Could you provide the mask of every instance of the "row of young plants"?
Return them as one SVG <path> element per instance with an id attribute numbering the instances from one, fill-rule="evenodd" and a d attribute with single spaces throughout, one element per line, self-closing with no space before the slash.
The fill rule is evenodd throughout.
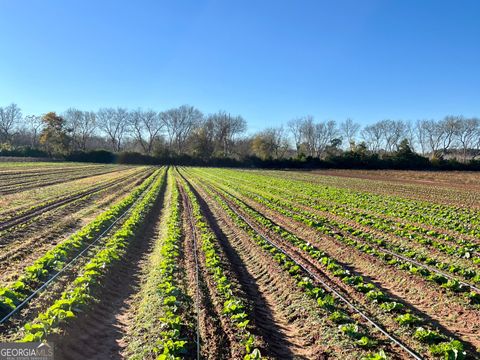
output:
<path id="1" fill-rule="evenodd" d="M 8 221 L 22 215 L 26 215 L 34 211 L 56 203 L 64 199 L 74 197 L 93 189 L 112 183 L 119 179 L 127 179 L 130 175 L 135 175 L 139 172 L 134 173 L 130 172 L 127 174 L 102 180 L 92 185 L 85 186 L 75 189 L 71 189 L 68 192 L 68 185 L 63 189 L 65 193 L 60 194 L 58 191 L 48 197 L 46 196 L 33 203 L 33 201 L 22 206 L 14 207 L 7 203 L 5 210 L 0 212 L 0 222 Z M 13 201 L 11 205 L 14 205 Z"/>
<path id="2" fill-rule="evenodd" d="M 125 253 L 129 243 L 140 229 L 155 203 L 165 181 L 165 168 L 160 173 L 156 172 L 152 185 L 141 199 L 134 205 L 127 219 L 117 231 L 106 239 L 102 248 L 80 269 L 79 274 L 68 289 L 63 292 L 60 297 L 45 311 L 39 314 L 34 321 L 24 326 L 25 333 L 22 342 L 40 341 L 60 328 L 64 322 L 80 313 L 93 300 L 92 291 L 98 285 L 113 263 L 120 260 Z"/>
<path id="3" fill-rule="evenodd" d="M 323 265 L 323 269 L 334 277 L 338 277 L 344 283 L 356 291 L 363 294 L 366 299 L 375 304 L 388 316 L 393 316 L 395 321 L 414 339 L 418 341 L 422 346 L 428 345 L 430 353 L 435 356 L 444 356 L 450 359 L 460 359 L 465 355 L 462 343 L 441 333 L 428 324 L 427 320 L 413 314 L 406 308 L 404 304 L 396 301 L 381 291 L 376 285 L 359 275 L 353 275 L 350 271 L 340 264 L 330 255 L 298 237 L 275 223 L 227 192 L 217 188 L 217 191 L 221 191 L 222 195 L 227 198 L 263 227 L 274 232 L 284 240 L 290 243 L 304 252 L 317 262 Z"/>
<path id="4" fill-rule="evenodd" d="M 371 205 L 367 210 L 365 207 L 359 208 L 355 202 L 348 204 L 352 197 L 345 201 L 340 201 L 336 198 L 326 198 L 318 194 L 324 189 L 306 186 L 303 182 L 293 181 L 282 180 L 289 185 L 279 185 L 280 179 L 266 179 L 263 183 L 269 188 L 274 190 L 283 189 L 290 189 L 287 191 L 283 191 L 283 195 L 288 196 L 297 200 L 302 199 L 306 205 L 321 211 L 326 211 L 345 218 L 355 221 L 359 223 L 393 235 L 402 239 L 408 239 L 413 240 L 422 246 L 432 247 L 447 255 L 462 258 L 475 264 L 480 264 L 480 257 L 477 256 L 480 249 L 480 244 L 476 242 L 471 241 L 412 224 L 405 221 L 396 221 L 390 218 L 377 215 L 378 211 L 378 206 Z M 239 173 L 236 180 L 250 185 L 259 183 L 260 179 L 251 178 L 250 180 L 243 179 L 243 173 Z M 300 188 L 302 191 L 295 191 Z M 246 177 L 251 176 L 247 174 Z"/>
<path id="5" fill-rule="evenodd" d="M 354 228 L 350 225 L 308 212 L 296 205 L 303 202 L 297 198 L 285 194 L 284 189 L 271 189 L 262 191 L 255 187 L 247 187 L 235 182 L 235 188 L 244 195 L 273 209 L 280 212 L 287 212 L 287 216 L 300 216 L 302 221 L 308 225 L 344 241 L 348 241 L 363 251 L 368 253 L 372 252 L 389 261 L 392 265 L 396 264 L 413 273 L 417 273 L 438 284 L 455 292 L 467 292 L 468 288 L 458 281 L 430 270 L 425 266 L 435 266 L 439 272 L 446 271 L 460 276 L 475 283 L 480 283 L 480 275 L 473 269 L 463 267 L 457 264 L 449 264 L 441 262 L 430 255 L 423 254 L 407 247 L 393 244 L 387 240 L 376 237 L 370 233 Z M 466 295 L 472 303 L 480 303 L 480 296 L 477 292 L 473 291 Z M 361 241 L 357 241 L 337 235 L 336 228 L 344 231 Z M 426 265 L 419 266 L 388 253 L 400 254 L 404 257 Z M 220 180 L 230 186 L 234 183 L 224 179 Z M 267 189 L 262 183 L 262 188 Z"/>
<path id="6" fill-rule="evenodd" d="M 51 249 L 38 259 L 31 265 L 26 267 L 21 275 L 11 285 L 0 287 L 0 318 L 9 313 L 25 299 L 38 287 L 52 276 L 52 274 L 58 271 L 80 251 L 104 231 L 111 226 L 114 221 L 132 206 L 155 180 L 158 176 L 160 170 L 158 170 L 149 177 L 129 195 L 106 211 L 97 216 L 94 220 L 60 243 Z"/>
<path id="7" fill-rule="evenodd" d="M 323 203 L 318 201 L 315 191 L 303 190 L 302 194 L 309 206 L 321 211 L 333 211 L 335 214 L 355 221 L 362 225 L 374 228 L 382 232 L 388 233 L 400 238 L 410 239 L 423 246 L 434 248 L 443 253 L 450 256 L 454 256 L 471 261 L 475 264 L 480 264 L 480 258 L 473 255 L 480 250 L 480 244 L 464 239 L 454 237 L 450 235 L 441 233 L 437 231 L 426 229 L 407 222 L 401 222 L 380 216 L 372 212 L 367 213 L 343 206 L 332 206 L 327 200 Z M 453 243 L 451 246 L 447 243 Z"/>
<path id="8" fill-rule="evenodd" d="M 396 218 L 401 218 L 403 223 L 407 220 L 427 226 L 435 226 L 441 229 L 448 229 L 462 234 L 474 236 L 480 239 L 480 216 L 476 211 L 432 203 L 416 201 L 394 196 L 379 195 L 365 192 L 354 191 L 350 189 L 342 189 L 329 186 L 321 186 L 304 181 L 290 180 L 279 177 L 267 177 L 257 173 L 251 173 L 243 171 L 225 170 L 212 170 L 221 176 L 229 175 L 234 178 L 257 182 L 261 181 L 269 183 L 273 186 L 287 189 L 291 187 L 304 189 L 314 192 L 316 201 L 327 201 L 329 206 L 335 205 L 344 207 L 368 210 Z M 444 235 L 447 239 L 455 241 L 455 237 Z M 440 216 L 443 212 L 448 212 L 447 218 Z M 432 230 L 417 227 L 423 231 L 428 232 Z M 442 234 L 432 231 L 432 236 Z"/>
<path id="9" fill-rule="evenodd" d="M 463 293 L 467 301 L 472 304 L 480 304 L 480 294 L 475 291 L 468 291 L 468 287 L 459 282 L 458 280 L 450 278 L 439 273 L 396 256 L 381 248 L 391 244 L 379 239 L 343 223 L 337 223 L 325 218 L 316 215 L 297 207 L 294 203 L 288 202 L 282 199 L 274 198 L 270 195 L 259 195 L 245 190 L 240 191 L 242 195 L 246 196 L 284 215 L 301 222 L 313 228 L 317 231 L 334 238 L 365 253 L 379 258 L 388 264 L 415 275 L 420 276 L 433 283 L 454 293 Z M 404 248 L 390 246 L 399 253 L 404 253 L 406 258 L 413 255 Z M 428 264 L 437 265 L 441 264 L 430 257 L 422 258 L 417 258 Z M 344 231 L 351 236 L 345 236 L 337 231 L 338 228 Z"/>
<path id="10" fill-rule="evenodd" d="M 371 227 L 384 232 L 389 233 L 399 238 L 400 242 L 405 238 L 414 240 L 422 246 L 431 246 L 449 255 L 471 259 L 474 263 L 480 261 L 480 258 L 471 256 L 475 250 L 477 245 L 470 243 L 466 244 L 465 240 L 459 240 L 460 246 L 451 246 L 435 240 L 435 238 L 423 236 L 411 231 L 404 230 L 403 228 L 419 229 L 412 224 L 395 222 L 391 220 L 376 216 L 372 214 L 359 212 L 345 206 L 336 205 L 324 200 L 322 201 L 316 196 L 316 192 L 307 190 L 302 185 L 300 193 L 291 194 L 296 187 L 300 187 L 298 182 L 293 184 L 289 187 L 289 191 L 282 191 L 282 196 L 286 196 L 297 201 L 302 201 L 305 205 L 316 209 L 320 211 L 329 212 L 347 219 L 355 221 L 362 225 Z M 475 273 L 468 269 L 461 271 L 456 266 L 452 267 L 450 263 L 447 268 L 451 268 L 455 272 L 459 271 L 461 275 L 464 273 L 471 278 L 475 277 Z M 272 189 L 278 193 L 278 186 L 265 184 L 266 188 Z M 435 233 L 431 230 L 421 229 L 431 235 Z M 408 249 L 404 253 L 414 253 L 417 251 Z M 418 257 L 427 256 L 418 253 Z"/>
<path id="11" fill-rule="evenodd" d="M 367 350 L 378 349 L 380 345 L 379 341 L 369 334 L 368 328 L 350 316 L 348 309 L 329 292 L 316 284 L 316 281 L 307 274 L 293 261 L 284 253 L 271 244 L 246 222 L 239 216 L 232 209 L 224 199 L 217 194 L 206 187 L 202 187 L 223 209 L 236 225 L 246 233 L 260 248 L 271 256 L 295 281 L 298 287 L 305 292 L 305 294 L 316 301 L 320 308 L 328 313 L 328 318 L 339 330 L 343 334 L 352 340 L 352 343 L 362 350 Z M 379 360 L 386 359 L 385 351 L 381 350 L 377 353 L 372 353 L 365 356 L 361 359 L 368 360 Z"/>
<path id="12" fill-rule="evenodd" d="M 79 171 L 79 167 L 76 168 L 59 166 L 55 166 L 57 167 L 50 168 L 24 169 L 22 171 L 14 170 L 0 170 L 0 185 L 14 185 L 20 182 L 19 180 L 24 181 L 32 179 L 39 177 L 47 176 L 55 174 L 62 173 L 68 174 L 70 172 L 75 171 Z M 86 170 L 81 166 L 82 170 Z M 87 166 L 86 169 L 90 169 Z"/>
<path id="13" fill-rule="evenodd" d="M 282 178 L 277 178 L 280 182 L 289 183 L 296 183 L 309 188 L 318 190 L 318 195 L 327 199 L 332 198 L 335 202 L 349 206 L 355 204 L 357 208 L 374 209 L 381 213 L 410 220 L 427 225 L 433 224 L 437 224 L 442 228 L 446 228 L 466 234 L 475 235 L 480 239 L 480 216 L 476 210 L 456 206 L 452 206 L 424 201 L 414 200 L 393 195 L 380 195 L 365 191 L 358 191 L 351 189 L 342 189 L 332 186 L 320 186 L 318 184 L 307 181 L 290 180 Z"/>
<path id="14" fill-rule="evenodd" d="M 234 294 L 231 282 L 225 274 L 225 270 L 219 254 L 218 240 L 208 224 L 202 213 L 200 205 L 189 184 L 180 176 L 179 179 L 187 195 L 190 202 L 193 216 L 195 221 L 195 226 L 198 230 L 200 235 L 200 248 L 205 258 L 205 265 L 208 272 L 212 277 L 216 286 L 216 289 L 223 300 L 223 308 L 222 313 L 232 322 L 234 326 L 239 332 L 240 343 L 243 345 L 245 353 L 244 360 L 261 359 L 260 351 L 255 346 L 256 340 L 254 335 L 250 332 L 249 327 L 250 320 L 247 311 L 247 306 L 241 298 Z"/>
<path id="15" fill-rule="evenodd" d="M 19 216 L 28 214 L 39 209 L 52 205 L 66 198 L 65 194 L 61 196 L 55 196 L 47 198 L 42 201 L 38 202 L 26 206 L 22 208 L 18 208 L 8 209 L 7 211 L 0 214 L 0 221 L 7 221 Z M 92 187 L 86 188 L 84 187 L 78 190 L 68 192 L 68 198 L 74 197 L 93 189 L 111 184 L 112 185 L 120 180 L 120 181 L 128 179 L 134 177 L 138 176 L 142 176 L 145 172 L 145 170 L 141 171 L 137 171 L 133 172 L 129 171 L 127 174 L 111 179 L 104 180 L 97 183 Z M 65 188 L 67 190 L 67 184 Z"/>
<path id="16" fill-rule="evenodd" d="M 453 188 L 449 188 L 439 185 L 403 182 L 393 182 L 372 178 L 353 177 L 336 176 L 335 174 L 329 175 L 316 173 L 312 174 L 300 171 L 296 172 L 275 171 L 271 171 L 267 174 L 274 176 L 281 176 L 285 178 L 310 182 L 319 186 L 324 185 L 352 189 L 359 191 L 363 191 L 380 195 L 386 194 L 390 196 L 393 195 L 409 199 L 420 200 L 427 202 L 442 203 L 448 205 L 455 204 L 468 205 L 475 202 L 475 194 L 458 189 Z"/>
<path id="17" fill-rule="evenodd" d="M 155 246 L 150 259 L 148 276 L 142 291 L 137 308 L 138 312 L 135 317 L 133 338 L 129 341 L 130 359 L 138 359 L 151 358 L 155 355 L 162 360 L 172 360 L 181 359 L 193 345 L 188 342 L 187 330 L 188 325 L 180 314 L 188 307 L 187 295 L 182 289 L 179 283 L 180 269 L 179 261 L 182 233 L 180 199 L 180 195 L 171 170 L 168 174 L 168 184 L 170 197 L 165 224 L 162 228 L 162 234 Z"/>
<path id="18" fill-rule="evenodd" d="M 18 176 L 12 179 L 12 183 L 8 183 L 8 179 L 2 176 L 1 193 L 6 194 L 18 192 L 23 190 L 26 188 L 30 188 L 34 186 L 45 186 L 78 179 L 90 176 L 96 176 L 111 173 L 112 169 L 99 168 L 87 169 L 83 168 L 77 169 L 64 170 L 60 170 L 56 172 L 52 172 L 36 177 L 29 177 L 22 174 L 20 180 Z M 61 177 L 58 175 L 61 174 Z"/>
<path id="19" fill-rule="evenodd" d="M 455 264 L 448 262 L 442 262 L 430 254 L 410 247 L 402 243 L 398 244 L 391 242 L 387 237 L 375 235 L 369 232 L 354 228 L 348 224 L 330 219 L 318 215 L 314 215 L 309 212 L 296 208 L 302 213 L 319 221 L 329 224 L 342 230 L 353 236 L 378 248 L 383 249 L 394 254 L 397 254 L 417 262 L 423 263 L 425 267 L 432 266 L 436 267 L 441 272 L 447 272 L 462 277 L 466 281 L 470 281 L 475 284 L 480 284 L 480 274 L 474 269 L 469 267 L 465 267 L 459 264 Z M 455 292 L 463 292 L 469 289 L 458 282 L 450 288 Z M 443 278 L 436 279 L 444 283 L 448 283 L 448 277 L 441 275 Z M 355 218 L 353 220 L 360 224 L 364 223 L 363 219 Z M 401 258 L 395 257 L 396 260 L 402 260 Z M 279 198 L 275 200 L 279 203 Z M 384 232 L 388 232 L 386 229 Z M 410 264 L 416 266 L 416 264 Z"/>
<path id="20" fill-rule="evenodd" d="M 57 175 L 50 178 L 52 179 L 47 179 L 36 181 L 27 182 L 16 186 L 12 186 L 8 187 L 6 186 L 0 187 L 0 193 L 4 195 L 18 194 L 19 193 L 24 192 L 38 188 L 42 188 L 48 191 L 61 187 L 67 184 L 75 186 L 83 179 L 100 176 L 110 175 L 117 171 L 117 170 L 90 172 L 88 170 L 84 170 L 72 175 L 61 176 Z M 19 194 L 21 196 L 25 194 Z M 28 195 L 28 191 L 26 194 Z"/>

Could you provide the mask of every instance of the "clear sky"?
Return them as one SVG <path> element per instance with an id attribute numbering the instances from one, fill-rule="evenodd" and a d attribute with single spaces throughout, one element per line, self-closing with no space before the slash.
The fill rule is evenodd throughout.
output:
<path id="1" fill-rule="evenodd" d="M 183 104 L 192 104 L 207 114 L 220 109 L 245 116 L 252 130 L 278 125 L 293 117 L 310 114 L 319 120 L 352 118 L 364 124 L 386 118 L 399 119 L 438 118 L 448 114 L 480 115 L 480 1 L 476 0 L 354 0 L 306 1 L 298 0 L 214 1 L 190 0 L 151 1 L 63 0 L 0 0 L 0 106 L 16 101 L 25 114 L 64 110 L 70 106 L 94 110 L 104 106 L 142 107 L 162 110 Z"/>

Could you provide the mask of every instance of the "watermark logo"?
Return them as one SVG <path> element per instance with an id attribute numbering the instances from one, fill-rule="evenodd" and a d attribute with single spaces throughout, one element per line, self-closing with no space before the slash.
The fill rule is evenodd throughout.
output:
<path id="1" fill-rule="evenodd" d="M 54 360 L 54 347 L 52 343 L 44 342 L 29 342 L 25 343 L 0 343 L 0 360 Z"/>

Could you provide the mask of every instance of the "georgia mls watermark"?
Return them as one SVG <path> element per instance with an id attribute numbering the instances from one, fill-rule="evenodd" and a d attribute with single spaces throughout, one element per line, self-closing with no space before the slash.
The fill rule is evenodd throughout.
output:
<path id="1" fill-rule="evenodd" d="M 54 360 L 54 348 L 53 343 L 33 342 L 29 342 L 25 343 L 0 343 L 0 360 Z"/>

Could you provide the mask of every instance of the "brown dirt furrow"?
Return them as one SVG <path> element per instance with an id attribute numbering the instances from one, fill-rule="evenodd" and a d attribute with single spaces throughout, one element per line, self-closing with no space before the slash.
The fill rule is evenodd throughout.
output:
<path id="1" fill-rule="evenodd" d="M 93 186 L 90 188 L 70 196 L 61 197 L 54 201 L 40 206 L 35 207 L 25 212 L 16 215 L 4 221 L 0 222 L 0 231 L 5 232 L 5 230 L 12 229 L 14 232 L 16 228 L 24 228 L 26 223 L 31 223 L 33 219 L 51 211 L 55 211 L 56 209 L 89 199 L 107 191 L 127 185 L 136 179 L 136 177 L 130 176 L 123 176 L 112 181 L 107 181 L 98 186 Z M 139 181 L 146 178 L 148 174 L 137 174 L 140 175 L 137 180 Z M 2 237 L 2 244 L 8 243 L 4 237 Z"/>
<path id="2" fill-rule="evenodd" d="M 306 205 L 296 204 L 297 207 L 312 214 L 327 218 L 339 223 L 343 223 L 363 232 L 371 234 L 380 239 L 384 239 L 388 242 L 400 246 L 407 246 L 412 249 L 433 255 L 433 257 L 445 263 L 450 263 L 454 262 L 457 264 L 467 268 L 471 267 L 475 267 L 480 269 L 480 265 L 475 264 L 469 260 L 460 258 L 456 256 L 446 254 L 431 246 L 419 243 L 413 240 L 389 233 L 383 232 L 372 227 L 366 226 L 344 217 L 327 212 L 318 210 Z M 361 242 L 365 242 L 366 241 L 349 234 L 348 237 L 352 237 Z M 452 246 L 451 242 L 434 239 L 437 241 Z M 346 233 L 340 229 L 336 229 L 345 235 Z M 448 274 L 451 276 L 456 276 L 452 274 Z M 424 236 L 428 238 L 430 236 Z"/>
<path id="3" fill-rule="evenodd" d="M 252 322 L 256 330 L 256 335 L 263 339 L 262 355 L 272 358 L 291 359 L 319 359 L 332 358 L 351 359 L 360 357 L 358 350 L 338 334 L 335 326 L 327 323 L 325 318 L 314 301 L 306 297 L 297 287 L 293 280 L 274 260 L 252 241 L 244 231 L 238 228 L 217 203 L 201 189 L 196 187 L 205 202 L 204 206 L 211 212 L 210 217 L 214 219 L 225 238 L 219 237 L 219 242 L 234 267 L 243 290 L 250 302 L 253 312 Z"/>
<path id="4" fill-rule="evenodd" d="M 19 271 L 32 263 L 44 254 L 50 249 L 60 243 L 85 225 L 101 212 L 105 210 L 112 203 L 122 199 L 128 194 L 136 183 L 135 179 L 131 179 L 81 201 L 78 201 L 68 206 L 63 207 L 34 223 L 31 230 L 23 229 L 23 233 L 14 233 L 10 236 L 15 236 L 15 241 L 2 248 L 0 252 L 0 280 L 3 282 L 8 282 L 17 276 Z"/>
<path id="5" fill-rule="evenodd" d="M 204 267 L 199 248 L 200 244 L 197 241 L 198 271 L 198 282 L 197 284 L 196 271 L 195 250 L 194 235 L 198 239 L 198 233 L 193 234 L 192 227 L 194 220 L 189 210 L 189 199 L 180 185 L 180 191 L 182 199 L 182 211 L 185 239 L 183 252 L 185 256 L 186 271 L 188 279 L 188 283 L 192 286 L 188 287 L 189 295 L 194 301 L 194 305 L 199 311 L 198 322 L 197 326 L 200 333 L 200 352 L 202 357 L 206 359 L 229 359 L 233 358 L 233 351 L 231 341 L 231 333 L 227 325 L 221 315 L 221 303 L 215 297 L 214 285 L 209 278 L 209 276 Z M 199 289 L 198 293 L 197 297 L 197 288 Z"/>
<path id="6" fill-rule="evenodd" d="M 252 309 L 252 319 L 259 335 L 263 340 L 262 354 L 269 355 L 274 358 L 290 359 L 296 357 L 311 355 L 304 349 L 305 345 L 305 341 L 297 337 L 299 331 L 293 324 L 289 324 L 284 315 L 277 310 L 272 308 L 272 298 L 265 296 L 257 282 L 259 278 L 266 282 L 267 286 L 275 286 L 274 280 L 267 277 L 269 273 L 267 268 L 260 269 L 257 264 L 255 271 L 256 276 L 250 273 L 242 258 L 235 250 L 230 243 L 231 239 L 239 235 L 232 230 L 232 224 L 227 224 L 224 218 L 222 218 L 222 212 L 210 201 L 207 205 L 206 195 L 199 190 L 201 207 L 214 232 L 218 239 L 221 247 L 225 263 L 229 264 L 229 272 L 233 273 L 238 282 L 238 286 Z"/>
<path id="7" fill-rule="evenodd" d="M 47 172 L 27 173 L 18 173 L 14 176 L 11 175 L 7 176 L 2 176 L 0 180 L 0 185 L 3 185 L 2 191 L 7 188 L 14 187 L 19 189 L 24 186 L 45 181 L 49 181 L 53 178 L 56 178 L 57 181 L 59 177 L 56 175 L 62 175 L 62 179 L 69 179 L 73 175 L 88 172 L 96 171 L 96 169 L 72 168 L 74 169 L 60 169 L 62 168 Z"/>
<path id="8" fill-rule="evenodd" d="M 113 266 L 103 279 L 102 286 L 97 288 L 94 297 L 99 300 L 90 305 L 86 311 L 66 325 L 61 335 L 53 335 L 48 339 L 55 343 L 55 353 L 56 359 L 121 359 L 125 347 L 124 336 L 127 331 L 130 307 L 134 305 L 132 299 L 140 287 L 142 265 L 146 260 L 157 237 L 160 224 L 159 210 L 164 202 L 165 184 L 152 211 L 145 221 L 145 225 L 138 231 L 138 235 L 133 238 L 124 257 Z"/>
<path id="9" fill-rule="evenodd" d="M 63 177 L 54 177 L 54 179 L 43 181 L 28 182 L 22 186 L 10 188 L 4 188 L 0 193 L 4 195 L 22 192 L 34 188 L 44 187 L 62 183 L 66 183 L 77 180 L 86 178 L 88 177 L 101 175 L 116 172 L 119 170 L 117 169 L 103 169 L 99 171 L 92 172 L 78 171 L 78 169 L 71 174 L 67 178 Z"/>
<path id="10" fill-rule="evenodd" d="M 369 316 L 373 320 L 379 324 L 409 347 L 420 353 L 428 353 L 427 347 L 414 340 L 409 332 L 399 326 L 395 320 L 396 314 L 387 314 L 375 303 L 370 301 L 360 292 L 344 283 L 338 278 L 330 274 L 324 265 L 320 262 L 310 257 L 309 254 L 285 240 L 275 232 L 265 228 L 259 223 L 249 216 L 246 212 L 229 202 L 231 207 L 233 207 L 252 223 L 259 227 L 257 231 L 264 234 L 274 243 L 285 251 L 293 259 L 321 279 Z M 400 298 L 393 294 L 387 289 L 383 288 L 381 284 L 375 283 L 376 287 L 392 299 L 405 304 L 407 309 L 416 314 L 421 316 L 427 323 L 435 323 L 437 330 L 450 337 L 455 338 L 455 334 L 448 329 L 442 327 L 427 315 L 404 301 Z M 349 270 L 352 275 L 361 275 L 354 270 L 351 266 L 338 262 L 345 268 Z M 403 350 L 399 348 L 392 351 L 409 359 L 409 356 Z M 303 237 L 302 235 L 296 234 L 296 236 L 308 242 L 308 238 Z M 280 225 L 271 219 L 270 220 L 276 225 Z M 473 347 L 468 350 L 475 352 Z M 364 280 L 371 280 L 367 276 Z M 371 325 L 365 323 L 366 328 Z M 398 346 L 391 344 L 394 348 Z M 284 226 L 282 229 L 286 230 Z"/>
<path id="11" fill-rule="evenodd" d="M 448 294 L 442 289 L 420 278 L 400 270 L 393 266 L 389 266 L 376 257 L 363 253 L 332 238 L 321 235 L 313 229 L 302 223 L 298 222 L 272 210 L 245 197 L 239 196 L 242 201 L 271 219 L 289 231 L 309 241 L 320 249 L 325 251 L 338 261 L 351 267 L 354 271 L 379 285 L 386 291 L 432 319 L 433 323 L 445 328 L 478 350 L 480 349 L 480 313 L 478 309 L 460 304 L 455 297 Z"/>

